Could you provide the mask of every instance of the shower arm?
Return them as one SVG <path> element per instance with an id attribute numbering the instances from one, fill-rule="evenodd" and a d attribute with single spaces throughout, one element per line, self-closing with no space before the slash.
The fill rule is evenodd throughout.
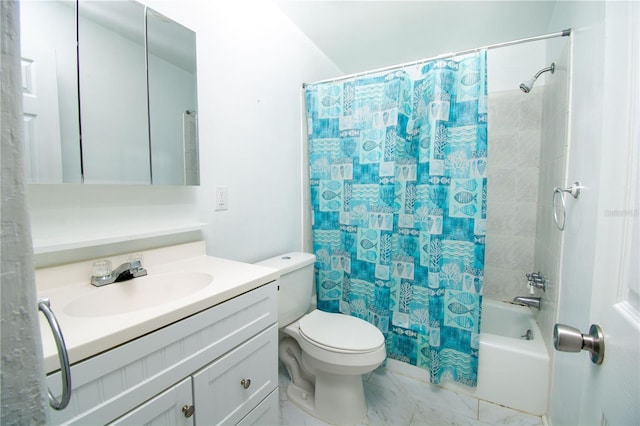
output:
<path id="1" fill-rule="evenodd" d="M 553 74 L 555 71 L 555 63 L 552 63 L 550 66 L 543 69 L 537 72 L 533 78 L 533 80 L 535 80 L 542 74 L 548 71 L 549 71 Z"/>
<path id="2" fill-rule="evenodd" d="M 544 68 L 539 71 L 529 80 L 520 84 L 520 89 L 525 93 L 529 93 L 532 89 L 535 82 L 538 78 L 539 76 L 545 72 L 549 71 L 553 74 L 555 70 L 555 63 L 553 63 L 548 67 Z"/>

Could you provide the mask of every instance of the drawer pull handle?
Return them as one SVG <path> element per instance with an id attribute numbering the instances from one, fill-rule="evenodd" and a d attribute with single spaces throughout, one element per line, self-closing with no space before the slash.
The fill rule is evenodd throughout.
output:
<path id="1" fill-rule="evenodd" d="M 249 379 L 242 379 L 240 383 L 244 389 L 248 389 L 249 388 L 251 384 L 251 380 Z"/>
<path id="2" fill-rule="evenodd" d="M 184 405 L 182 408 L 182 412 L 183 412 L 185 417 L 187 418 L 191 417 L 194 413 L 195 408 L 194 407 L 193 405 L 189 406 L 190 405 Z"/>

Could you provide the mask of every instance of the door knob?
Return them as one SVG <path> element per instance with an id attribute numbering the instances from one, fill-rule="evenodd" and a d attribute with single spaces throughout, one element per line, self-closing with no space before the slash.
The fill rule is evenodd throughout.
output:
<path id="1" fill-rule="evenodd" d="M 556 324 L 554 327 L 553 337 L 555 350 L 569 352 L 579 352 L 583 350 L 589 351 L 592 362 L 596 364 L 602 364 L 604 357 L 604 352 L 605 348 L 604 341 L 604 334 L 599 326 L 594 324 L 590 326 L 589 334 L 583 334 L 576 328 L 561 324 Z"/>

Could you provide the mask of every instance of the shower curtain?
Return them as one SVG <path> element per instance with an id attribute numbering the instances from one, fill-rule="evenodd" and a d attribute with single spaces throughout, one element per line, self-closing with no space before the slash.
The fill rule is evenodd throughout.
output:
<path id="1" fill-rule="evenodd" d="M 420 66 L 340 81 L 307 85 L 305 91 L 309 149 L 313 244 L 316 261 L 316 280 L 319 310 L 349 314 L 364 319 L 377 326 L 385 334 L 388 357 L 427 369 L 432 383 L 450 380 L 476 387 L 485 245 L 487 137 L 486 78 L 486 51 L 464 57 L 434 61 Z"/>

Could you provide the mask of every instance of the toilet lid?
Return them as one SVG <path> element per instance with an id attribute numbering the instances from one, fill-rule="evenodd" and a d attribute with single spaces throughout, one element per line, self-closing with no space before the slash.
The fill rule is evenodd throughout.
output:
<path id="1" fill-rule="evenodd" d="M 361 319 L 347 315 L 341 314 L 324 312 L 317 309 L 302 317 L 299 321 L 299 328 L 302 335 L 309 340 L 324 346 L 337 349 L 358 352 L 366 352 L 375 350 L 384 344 L 384 337 L 380 330 L 371 324 Z"/>

